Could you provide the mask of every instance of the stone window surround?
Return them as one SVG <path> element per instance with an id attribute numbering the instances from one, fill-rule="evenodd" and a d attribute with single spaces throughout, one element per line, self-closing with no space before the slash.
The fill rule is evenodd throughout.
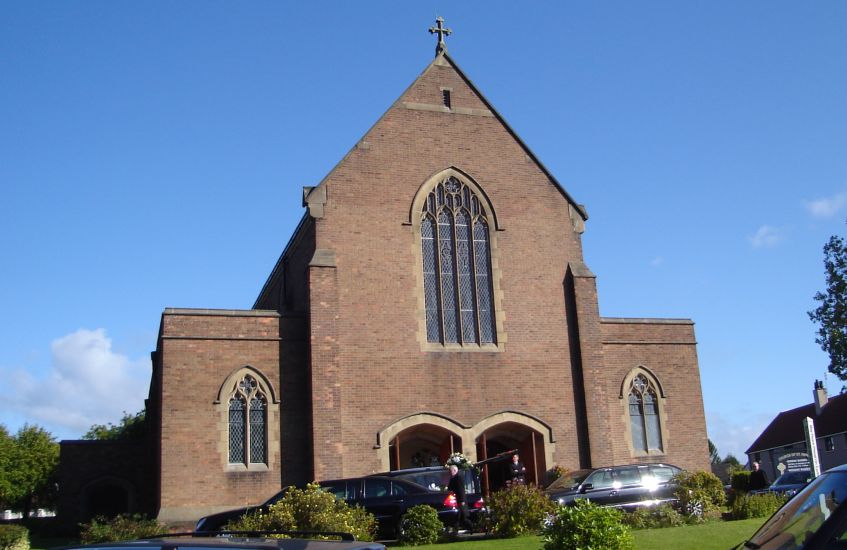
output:
<path id="1" fill-rule="evenodd" d="M 395 420 L 381 429 L 377 434 L 377 444 L 373 447 L 377 451 L 381 471 L 388 471 L 390 467 L 390 455 L 389 442 L 400 433 L 411 427 L 429 424 L 442 428 L 461 439 L 463 448 L 459 450 L 472 462 L 477 462 L 476 442 L 483 433 L 499 424 L 508 423 L 519 424 L 537 432 L 542 436 L 546 464 L 550 467 L 555 463 L 553 459 L 555 455 L 556 444 L 551 427 L 547 424 L 535 417 L 518 411 L 502 411 L 488 416 L 473 425 L 465 425 L 448 416 L 432 412 L 420 412 Z"/>
<path id="2" fill-rule="evenodd" d="M 279 448 L 280 419 L 279 414 L 279 400 L 270 382 L 262 372 L 252 366 L 246 365 L 232 371 L 225 379 L 219 388 L 216 398 L 213 404 L 218 414 L 218 428 L 219 436 L 217 445 L 223 469 L 228 472 L 249 471 L 268 471 L 274 468 Z M 247 374 L 253 377 L 259 385 L 259 389 L 266 397 L 267 406 L 265 427 L 266 455 L 267 463 L 234 464 L 229 462 L 229 402 L 235 384 Z"/>
<path id="3" fill-rule="evenodd" d="M 663 388 L 657 376 L 645 366 L 639 365 L 628 372 L 622 382 L 619 397 L 623 413 L 621 417 L 625 430 L 627 446 L 631 457 L 637 458 L 650 457 L 660 457 L 666 455 L 669 444 L 667 429 L 668 424 L 665 407 L 666 396 Z M 656 390 L 662 450 L 646 450 L 634 449 L 629 410 L 629 390 L 632 380 L 639 374 L 643 375 L 651 384 L 654 390 Z"/>
<path id="4" fill-rule="evenodd" d="M 422 351 L 439 352 L 504 352 L 507 337 L 503 327 L 504 314 L 502 307 L 503 298 L 500 286 L 501 272 L 498 259 L 497 232 L 502 230 L 488 196 L 474 179 L 462 171 L 454 167 L 450 167 L 430 176 L 418 189 L 412 202 L 409 214 L 409 220 L 403 225 L 412 225 L 414 237 L 413 251 L 415 275 L 417 284 L 414 289 L 418 327 L 417 335 Z M 476 196 L 489 224 L 489 237 L 492 296 L 495 319 L 496 344 L 445 344 L 428 341 L 427 335 L 421 233 L 421 211 L 425 200 L 436 185 L 452 176 L 466 184 Z"/>

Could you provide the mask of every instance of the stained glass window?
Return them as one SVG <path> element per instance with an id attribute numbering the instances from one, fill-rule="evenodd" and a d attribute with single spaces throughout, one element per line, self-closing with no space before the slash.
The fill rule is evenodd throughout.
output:
<path id="1" fill-rule="evenodd" d="M 638 374 L 633 379 L 630 385 L 629 400 L 629 412 L 633 447 L 637 452 L 662 451 L 661 424 L 659 414 L 657 394 L 651 382 L 643 374 Z"/>
<path id="2" fill-rule="evenodd" d="M 256 379 L 248 373 L 235 384 L 229 402 L 229 464 L 258 464 L 267 463 L 267 400 Z"/>
<path id="3" fill-rule="evenodd" d="M 421 213 L 421 238 L 427 337 L 428 342 L 447 344 L 485 344 L 496 343 L 495 320 L 492 295 L 489 225 L 478 198 L 472 189 L 455 177 L 449 177 L 435 186 L 428 196 Z"/>

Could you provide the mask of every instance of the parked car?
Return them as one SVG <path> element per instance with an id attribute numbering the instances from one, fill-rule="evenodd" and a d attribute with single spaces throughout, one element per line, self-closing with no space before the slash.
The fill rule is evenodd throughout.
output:
<path id="1" fill-rule="evenodd" d="M 738 545 L 735 549 L 786 550 L 813 550 L 847 548 L 847 465 L 842 465 L 831 469 L 811 481 L 770 517 L 749 540 Z"/>
<path id="2" fill-rule="evenodd" d="M 767 488 L 759 490 L 751 491 L 750 494 L 758 494 L 771 492 L 788 496 L 792 496 L 805 486 L 812 478 L 810 470 L 803 470 L 801 471 L 793 471 L 785 472 L 780 476 Z"/>
<path id="3" fill-rule="evenodd" d="M 264 550 L 385 550 L 385 546 L 379 543 L 355 541 L 354 536 L 344 533 L 335 533 L 340 540 L 320 540 L 307 538 L 315 533 L 294 532 L 289 534 L 296 538 L 277 539 L 255 534 L 222 538 L 218 537 L 206 537 L 169 535 L 159 538 L 81 545 L 66 546 L 56 550 L 93 550 L 97 549 L 110 550 Z"/>
<path id="4" fill-rule="evenodd" d="M 396 538 L 401 517 L 410 508 L 416 505 L 425 504 L 434 507 L 444 525 L 454 525 L 458 514 L 455 498 L 443 490 L 433 490 L 398 476 L 373 476 L 368 476 L 317 482 L 320 486 L 351 505 L 359 505 L 376 517 L 380 538 Z M 285 491 L 281 491 L 259 506 L 240 508 L 203 517 L 196 523 L 195 530 L 200 532 L 221 531 L 226 524 L 247 514 L 266 511 L 284 496 Z"/>
<path id="5" fill-rule="evenodd" d="M 418 484 L 433 492 L 445 492 L 450 478 L 449 470 L 440 466 L 432 466 L 397 470 L 372 475 L 405 480 Z M 473 469 L 463 469 L 457 474 L 462 477 L 465 485 L 466 497 L 470 519 L 475 525 L 479 520 L 481 514 L 487 513 L 481 487 L 481 482 L 479 477 Z M 455 515 L 445 516 L 444 520 L 455 522 Z M 445 523 L 445 525 L 452 525 L 452 523 Z"/>
<path id="6" fill-rule="evenodd" d="M 674 493 L 676 486 L 672 479 L 682 469 L 668 464 L 634 464 L 619 466 L 578 470 L 562 476 L 545 489 L 549 497 L 560 504 L 571 505 L 578 499 L 585 499 L 600 505 L 628 509 L 677 501 Z"/>

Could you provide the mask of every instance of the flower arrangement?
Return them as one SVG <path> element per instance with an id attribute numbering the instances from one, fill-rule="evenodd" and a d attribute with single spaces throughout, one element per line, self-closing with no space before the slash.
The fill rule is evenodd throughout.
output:
<path id="1" fill-rule="evenodd" d="M 457 466 L 461 470 L 466 470 L 473 469 L 473 464 L 460 452 L 455 452 L 450 455 L 444 466 L 448 468 L 453 465 Z"/>

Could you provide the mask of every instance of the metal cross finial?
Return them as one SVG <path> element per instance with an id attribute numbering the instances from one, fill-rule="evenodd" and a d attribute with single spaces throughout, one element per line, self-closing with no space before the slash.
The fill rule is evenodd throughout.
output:
<path id="1" fill-rule="evenodd" d="M 451 29 L 443 28 L 443 24 L 444 20 L 442 17 L 438 16 L 436 20 L 436 27 L 430 27 L 429 32 L 432 34 L 438 34 L 438 41 L 436 49 L 436 55 L 437 55 L 443 52 L 446 53 L 447 49 L 446 44 L 444 40 L 444 36 L 452 33 Z"/>

